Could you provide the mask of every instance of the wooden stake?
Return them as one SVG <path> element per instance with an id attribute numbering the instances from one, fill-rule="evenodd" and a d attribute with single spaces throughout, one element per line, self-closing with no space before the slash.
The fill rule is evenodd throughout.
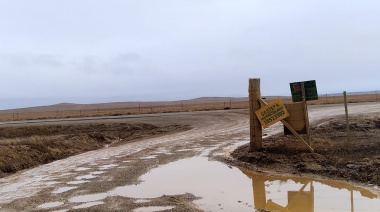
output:
<path id="1" fill-rule="evenodd" d="M 305 83 L 303 82 L 301 82 L 302 98 L 303 105 L 304 109 L 304 114 L 306 125 L 306 127 L 307 139 L 306 139 L 309 145 L 311 145 L 311 136 L 309 122 L 308 114 L 308 110 L 306 98 L 305 87 Z"/>
<path id="2" fill-rule="evenodd" d="M 249 98 L 250 120 L 250 150 L 253 151 L 258 151 L 262 149 L 262 127 L 260 122 L 255 113 L 255 111 L 259 110 L 260 109 L 260 105 L 259 100 L 261 99 L 260 86 L 260 80 L 261 79 L 258 78 L 254 79 L 249 79 Z"/>
<path id="3" fill-rule="evenodd" d="M 349 120 L 348 113 L 347 98 L 346 91 L 343 92 L 344 98 L 345 111 L 346 119 L 346 124 L 347 138 L 347 142 L 351 141 L 350 140 L 349 129 Z"/>

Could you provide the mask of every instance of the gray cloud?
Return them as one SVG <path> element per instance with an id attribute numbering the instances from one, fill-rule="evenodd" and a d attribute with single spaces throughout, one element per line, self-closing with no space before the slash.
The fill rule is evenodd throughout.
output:
<path id="1" fill-rule="evenodd" d="M 320 93 L 352 91 L 379 90 L 378 81 L 380 77 L 378 56 L 380 47 L 380 15 L 378 11 L 380 2 L 374 1 L 317 0 L 307 1 L 210 0 L 206 1 L 160 0 L 152 1 L 88 0 L 67 2 L 62 0 L 40 0 L 36 1 L 0 1 L 0 8 L 0 84 L 7 88 L 0 91 L 0 97 L 28 99 L 28 104 L 34 99 L 51 99 L 52 103 L 73 101 L 77 102 L 114 100 L 118 101 L 184 99 L 202 96 L 246 96 L 248 77 L 262 77 L 262 94 L 267 95 L 290 95 L 289 82 L 316 79 Z"/>
<path id="2" fill-rule="evenodd" d="M 8 65 L 14 67 L 49 67 L 54 68 L 63 66 L 63 64 L 61 60 L 58 56 L 54 55 L 44 54 L 39 55 L 31 54 L 6 54 L 2 53 L 4 54 L 0 54 L 0 63 L 4 65 Z"/>

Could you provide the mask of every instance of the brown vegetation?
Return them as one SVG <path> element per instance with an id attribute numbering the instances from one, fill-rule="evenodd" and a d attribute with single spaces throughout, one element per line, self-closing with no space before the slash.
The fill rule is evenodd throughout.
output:
<path id="1" fill-rule="evenodd" d="M 56 125 L 43 125 L 29 126 L 7 127 L 0 128 L 0 177 L 2 177 L 20 170 L 44 164 L 84 152 L 102 148 L 107 145 L 118 145 L 149 136 L 153 136 L 175 131 L 185 130 L 189 127 L 174 125 L 160 127 L 148 124 L 108 123 L 110 124 L 90 124 Z"/>

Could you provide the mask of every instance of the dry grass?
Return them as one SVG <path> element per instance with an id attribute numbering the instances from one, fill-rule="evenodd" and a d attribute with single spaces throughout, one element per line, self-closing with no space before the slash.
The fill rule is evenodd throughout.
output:
<path id="1" fill-rule="evenodd" d="M 159 135 L 176 131 L 189 130 L 187 126 L 172 125 L 160 127 L 148 124 L 136 124 L 118 123 L 95 124 L 53 125 L 10 126 L 0 127 L 0 178 L 24 169 L 47 163 L 81 153 L 102 148 L 107 145 L 115 146 L 131 142 L 137 139 Z"/>
<path id="2" fill-rule="evenodd" d="M 84 117 L 105 116 L 114 116 L 138 114 L 169 113 L 175 112 L 198 111 L 233 109 L 248 109 L 249 105 L 247 100 L 245 101 L 233 101 L 206 103 L 194 103 L 161 105 L 152 103 L 153 107 L 148 103 L 144 105 L 121 108 L 98 108 L 94 105 L 92 108 L 80 109 L 71 109 L 69 110 L 63 106 L 58 109 L 34 112 L 18 112 L 14 110 L 7 112 L 0 113 L 0 121 L 31 120 L 46 119 Z M 364 94 L 362 95 L 348 95 L 347 98 L 349 103 L 367 102 L 380 101 L 380 94 Z M 319 100 L 309 101 L 309 105 L 320 104 L 332 104 L 343 103 L 343 96 L 324 95 L 319 97 Z M 280 97 L 284 103 L 292 103 L 291 97 Z M 278 97 L 272 97 L 266 97 L 266 101 L 269 102 Z"/>

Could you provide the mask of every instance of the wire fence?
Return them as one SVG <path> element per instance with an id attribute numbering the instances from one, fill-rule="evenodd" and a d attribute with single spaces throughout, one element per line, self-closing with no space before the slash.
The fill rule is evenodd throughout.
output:
<path id="1" fill-rule="evenodd" d="M 117 108 L 105 108 L 99 107 L 95 108 L 74 110 L 69 110 L 57 107 L 56 109 L 48 111 L 32 112 L 13 110 L 5 112 L 0 110 L 0 121 L 8 121 L 31 120 L 47 119 L 66 118 L 92 117 L 99 116 L 118 116 L 140 114 L 168 113 L 177 112 L 202 111 L 216 110 L 231 109 L 244 109 L 248 108 L 248 102 L 244 101 L 231 101 L 229 102 L 218 102 L 214 103 L 194 104 L 186 104 L 164 105 L 143 105 L 141 104 L 135 107 Z"/>
<path id="2" fill-rule="evenodd" d="M 113 108 L 98 106 L 87 107 L 86 109 L 72 109 L 68 110 L 63 107 L 58 106 L 52 110 L 48 111 L 30 112 L 23 110 L 14 110 L 0 111 L 0 121 L 38 120 L 41 119 L 70 118 L 88 117 L 101 116 L 117 116 L 139 114 L 168 113 L 177 112 L 200 111 L 231 109 L 248 109 L 249 105 L 248 100 L 244 101 L 235 101 L 232 99 L 226 102 L 203 103 L 195 104 L 183 103 L 168 105 L 159 105 L 139 104 L 132 107 L 124 107 Z M 348 103 L 373 102 L 380 101 L 380 91 L 375 92 L 357 93 L 347 93 L 347 99 Z M 340 104 L 344 102 L 343 92 L 339 94 L 330 94 L 320 95 L 318 100 L 308 101 L 308 104 L 312 105 L 321 104 Z M 281 98 L 284 103 L 291 103 L 292 101 L 291 97 L 267 97 L 265 101 L 269 102 L 276 98 Z"/>
<path id="3" fill-rule="evenodd" d="M 378 91 L 374 91 L 372 92 L 359 93 L 357 92 L 347 92 L 347 102 L 350 103 L 371 102 L 373 102 L 380 101 L 380 92 Z M 310 101 L 310 104 L 331 104 L 344 103 L 344 99 L 343 92 L 342 93 L 336 94 L 330 94 L 320 95 L 318 100 L 312 101 Z"/>

